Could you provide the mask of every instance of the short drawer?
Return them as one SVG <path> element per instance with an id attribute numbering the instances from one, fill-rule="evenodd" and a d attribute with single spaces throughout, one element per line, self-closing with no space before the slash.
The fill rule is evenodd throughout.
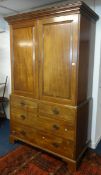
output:
<path id="1" fill-rule="evenodd" d="M 39 147 L 57 154 L 60 156 L 62 156 L 66 157 L 73 158 L 74 154 L 74 142 L 68 139 L 62 139 L 61 137 L 57 137 L 53 135 L 50 135 L 47 131 L 47 134 L 38 130 L 30 128 L 27 127 L 23 125 L 19 125 L 19 124 L 15 126 L 13 123 L 11 129 L 11 134 L 17 138 L 21 140 L 28 142 L 26 143 L 31 143 L 31 144 Z"/>
<path id="2" fill-rule="evenodd" d="M 33 112 L 29 112 L 26 110 L 20 109 L 14 108 L 16 107 L 11 107 L 11 111 L 10 116 L 11 114 L 11 120 L 15 121 L 13 122 L 18 122 L 22 124 L 29 125 L 30 126 L 34 124 L 35 120 L 34 118 L 38 115 L 37 114 Z"/>
<path id="3" fill-rule="evenodd" d="M 68 125 L 68 122 L 66 121 L 61 121 L 53 119 L 50 117 L 51 118 L 44 116 L 36 116 L 38 117 L 34 117 L 33 120 L 33 127 L 37 128 L 45 132 L 47 131 L 48 132 L 52 134 L 53 135 L 59 136 L 63 138 L 66 138 L 67 140 L 67 138 L 73 141 L 74 141 L 75 133 L 75 128 L 72 126 Z"/>
<path id="4" fill-rule="evenodd" d="M 63 120 L 68 122 L 68 125 L 74 126 L 75 124 L 75 120 L 76 116 L 75 118 L 76 113 L 76 109 L 71 107 L 58 106 L 58 105 L 51 104 L 39 103 L 39 115 L 44 116 L 42 115 L 47 116 L 54 118 L 56 120 Z"/>
<path id="5" fill-rule="evenodd" d="M 14 95 L 11 95 L 10 101 L 11 109 L 11 110 L 15 110 L 15 108 L 18 109 L 27 110 L 28 112 L 32 112 L 37 113 L 37 107 L 38 107 L 37 103 L 26 98 Z"/>

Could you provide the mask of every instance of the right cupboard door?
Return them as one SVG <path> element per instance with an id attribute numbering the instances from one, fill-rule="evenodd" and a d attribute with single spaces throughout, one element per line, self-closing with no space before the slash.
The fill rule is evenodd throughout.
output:
<path id="1" fill-rule="evenodd" d="M 40 99 L 43 100 L 59 103 L 66 104 L 72 104 L 72 105 L 76 103 L 76 98 L 77 72 L 77 66 L 78 36 L 78 15 L 65 15 L 63 16 L 58 16 L 47 18 L 42 19 L 38 21 L 39 43 L 39 65 L 40 75 L 39 79 Z"/>

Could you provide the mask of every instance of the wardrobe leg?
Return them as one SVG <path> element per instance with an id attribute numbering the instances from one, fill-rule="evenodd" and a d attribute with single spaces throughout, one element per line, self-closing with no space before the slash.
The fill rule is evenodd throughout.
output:
<path id="1" fill-rule="evenodd" d="M 75 172 L 76 172 L 77 168 L 76 163 L 70 162 L 67 163 L 68 170 L 71 174 Z"/>

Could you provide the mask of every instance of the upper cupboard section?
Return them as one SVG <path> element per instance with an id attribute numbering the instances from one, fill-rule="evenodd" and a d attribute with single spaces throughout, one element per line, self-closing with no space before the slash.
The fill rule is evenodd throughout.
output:
<path id="1" fill-rule="evenodd" d="M 73 105 L 77 105 L 91 98 L 91 87 L 93 68 L 93 56 L 92 58 L 93 53 L 92 50 L 94 41 L 95 23 L 99 16 L 93 11 L 84 3 L 81 1 L 77 2 L 68 4 L 57 4 L 56 6 L 27 13 L 25 13 L 7 17 L 5 18 L 11 26 L 11 43 L 12 83 L 12 93 L 33 98 L 39 99 L 43 101 L 52 102 L 63 104 Z M 88 76 L 90 77 L 88 80 Z"/>
<path id="2" fill-rule="evenodd" d="M 70 104 L 75 104 L 77 77 L 77 62 L 78 40 L 78 19 L 79 15 L 76 14 L 74 15 L 55 16 L 39 19 L 41 20 L 36 20 L 35 24 L 30 22 L 29 24 L 26 22 L 27 25 L 21 23 L 13 25 L 13 52 L 12 63 L 13 86 L 13 92 L 16 94 L 22 95 L 35 98 L 39 98 L 42 100 L 59 103 Z"/>

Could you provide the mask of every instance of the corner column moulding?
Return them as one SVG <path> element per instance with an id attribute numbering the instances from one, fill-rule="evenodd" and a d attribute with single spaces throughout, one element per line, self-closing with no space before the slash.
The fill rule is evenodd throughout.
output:
<path id="1" fill-rule="evenodd" d="M 12 91 L 10 101 L 10 106 L 11 120 L 10 118 L 11 127 L 10 140 L 14 142 L 14 140 L 20 140 L 27 143 L 58 156 L 68 162 L 68 166 L 71 171 L 75 170 L 82 155 L 87 148 L 90 141 L 88 135 L 89 107 L 92 101 L 92 89 L 93 61 L 95 26 L 98 16 L 84 3 L 79 1 L 79 2 L 71 4 L 66 4 L 62 6 L 50 7 L 46 9 L 8 17 L 5 18 L 10 25 L 11 37 L 11 55 L 12 87 Z"/>

